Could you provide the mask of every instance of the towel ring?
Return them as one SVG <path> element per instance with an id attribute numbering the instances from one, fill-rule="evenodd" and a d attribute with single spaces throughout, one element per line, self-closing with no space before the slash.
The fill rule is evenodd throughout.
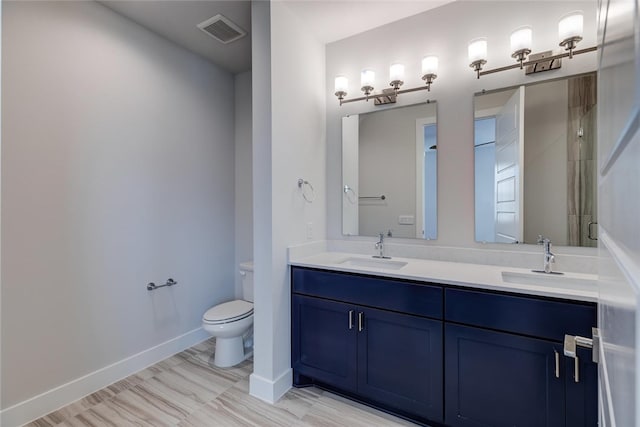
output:
<path id="1" fill-rule="evenodd" d="M 357 199 L 355 192 L 351 187 L 346 184 L 345 184 L 343 188 L 343 191 L 349 203 L 354 204 L 356 203 Z"/>
<path id="2" fill-rule="evenodd" d="M 311 183 L 306 180 L 299 178 L 297 182 L 298 186 L 302 191 L 302 195 L 305 200 L 307 203 L 311 203 L 315 200 L 315 196 L 314 189 Z"/>

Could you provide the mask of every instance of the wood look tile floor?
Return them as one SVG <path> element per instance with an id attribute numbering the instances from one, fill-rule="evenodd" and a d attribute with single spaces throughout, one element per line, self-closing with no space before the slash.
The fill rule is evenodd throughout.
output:
<path id="1" fill-rule="evenodd" d="M 164 426 L 181 427 L 292 426 L 313 427 L 347 426 L 351 427 L 394 426 L 413 426 L 414 424 L 314 387 L 299 389 L 292 389 L 273 406 L 249 395 L 249 376 L 252 371 L 252 361 L 247 361 L 237 366 L 225 369 L 217 368 L 212 364 L 215 341 L 210 339 L 34 421 L 25 426 L 30 427 L 97 427 Z"/>

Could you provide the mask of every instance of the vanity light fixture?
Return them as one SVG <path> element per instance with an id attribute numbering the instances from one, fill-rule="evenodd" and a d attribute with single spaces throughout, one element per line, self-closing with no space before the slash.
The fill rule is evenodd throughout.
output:
<path id="1" fill-rule="evenodd" d="M 561 59 L 567 57 L 571 59 L 575 55 L 591 52 L 597 50 L 597 46 L 576 50 L 577 44 L 582 40 L 583 28 L 583 13 L 579 11 L 574 11 L 562 17 L 558 24 L 559 44 L 566 52 L 555 54 L 551 51 L 531 55 L 532 43 L 532 30 L 530 26 L 525 26 L 518 28 L 512 32 L 510 40 L 511 44 L 512 57 L 516 60 L 518 64 L 482 71 L 487 61 L 487 43 L 486 38 L 474 39 L 469 43 L 468 51 L 470 66 L 476 73 L 478 79 L 483 75 L 504 71 L 516 68 L 522 69 L 526 67 L 525 73 L 528 74 L 561 68 Z"/>
<path id="2" fill-rule="evenodd" d="M 583 13 L 580 11 L 574 11 L 562 17 L 559 23 L 558 30 L 560 42 L 559 45 L 569 51 L 569 58 L 573 58 L 573 52 L 578 42 L 582 41 L 583 27 Z"/>
<path id="3" fill-rule="evenodd" d="M 400 86 L 402 86 L 404 82 L 404 74 L 405 68 L 403 64 L 399 63 L 395 63 L 390 66 L 390 86 L 392 86 L 395 92 L 396 96 L 397 96 Z"/>
<path id="4" fill-rule="evenodd" d="M 334 86 L 335 90 L 335 94 L 338 98 L 340 102 L 341 105 L 342 103 L 344 98 L 347 94 L 348 85 L 348 81 L 347 77 L 343 76 L 336 76 Z"/>
<path id="5" fill-rule="evenodd" d="M 389 68 L 390 89 L 383 89 L 382 92 L 377 94 L 373 93 L 374 88 L 375 72 L 370 69 L 364 69 L 361 73 L 361 90 L 365 96 L 349 99 L 345 99 L 348 89 L 348 81 L 346 76 L 340 75 L 335 78 L 335 94 L 341 104 L 363 100 L 367 101 L 373 97 L 375 105 L 382 105 L 396 102 L 397 96 L 404 93 L 426 90 L 430 91 L 431 86 L 437 77 L 438 59 L 436 56 L 425 56 L 422 61 L 422 78 L 425 82 L 425 86 L 421 86 L 413 88 L 401 89 L 405 79 L 405 66 L 400 63 L 393 63 Z"/>
<path id="6" fill-rule="evenodd" d="M 479 79 L 481 69 L 483 65 L 487 63 L 487 39 L 483 37 L 477 38 L 471 41 L 468 46 L 468 56 L 470 63 L 470 65 L 477 74 Z"/>
<path id="7" fill-rule="evenodd" d="M 430 91 L 431 85 L 437 76 L 438 62 L 438 56 L 425 56 L 422 61 L 422 80 L 424 80 L 427 86 L 427 90 Z"/>
<path id="8" fill-rule="evenodd" d="M 531 52 L 532 40 L 532 28 L 529 26 L 524 26 L 513 31 L 510 38 L 511 51 L 513 52 L 511 56 L 520 63 L 520 69 L 523 69 L 523 62 Z"/>
<path id="9" fill-rule="evenodd" d="M 375 78 L 375 72 L 369 69 L 366 69 L 361 72 L 361 90 L 364 92 L 367 102 L 370 95 L 374 88 L 373 86 Z"/>

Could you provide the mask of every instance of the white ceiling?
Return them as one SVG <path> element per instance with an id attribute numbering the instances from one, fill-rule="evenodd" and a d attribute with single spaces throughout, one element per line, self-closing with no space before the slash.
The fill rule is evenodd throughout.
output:
<path id="1" fill-rule="evenodd" d="M 451 2 L 456 0 L 321 0 L 295 0 L 287 2 L 288 7 L 307 24 L 309 28 L 322 43 L 330 43 L 428 10 Z"/>
<path id="2" fill-rule="evenodd" d="M 104 0 L 99 2 L 120 14 L 178 44 L 218 65 L 234 74 L 251 70 L 251 8 L 250 1 L 242 0 L 231 1 L 189 0 Z M 212 17 L 217 14 L 222 14 L 238 25 L 248 33 L 245 37 L 225 45 L 205 33 L 196 25 Z"/>
<path id="3" fill-rule="evenodd" d="M 251 70 L 251 10 L 250 1 L 242 0 L 221 1 L 217 0 L 101 0 L 103 5 L 203 57 L 235 74 Z M 330 43 L 415 14 L 449 3 L 454 0 L 284 0 L 291 11 L 306 23 L 308 27 L 318 40 L 324 43 Z M 224 15 L 247 31 L 248 35 L 240 40 L 225 45 L 212 38 L 197 28 L 197 24 L 219 13 Z"/>

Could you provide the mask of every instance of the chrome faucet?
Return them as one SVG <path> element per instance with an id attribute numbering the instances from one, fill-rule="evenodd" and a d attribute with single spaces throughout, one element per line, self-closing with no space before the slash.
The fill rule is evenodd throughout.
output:
<path id="1" fill-rule="evenodd" d="M 384 256 L 384 233 L 379 233 L 379 241 L 375 243 L 375 248 L 379 251 L 377 256 L 376 255 L 371 256 L 375 258 L 388 259 L 392 257 Z"/>
<path id="2" fill-rule="evenodd" d="M 537 243 L 543 245 L 544 255 L 544 273 L 548 274 L 552 273 L 552 263 L 555 263 L 555 255 L 551 251 L 551 243 L 550 239 L 546 238 L 539 234 L 538 238 Z"/>

